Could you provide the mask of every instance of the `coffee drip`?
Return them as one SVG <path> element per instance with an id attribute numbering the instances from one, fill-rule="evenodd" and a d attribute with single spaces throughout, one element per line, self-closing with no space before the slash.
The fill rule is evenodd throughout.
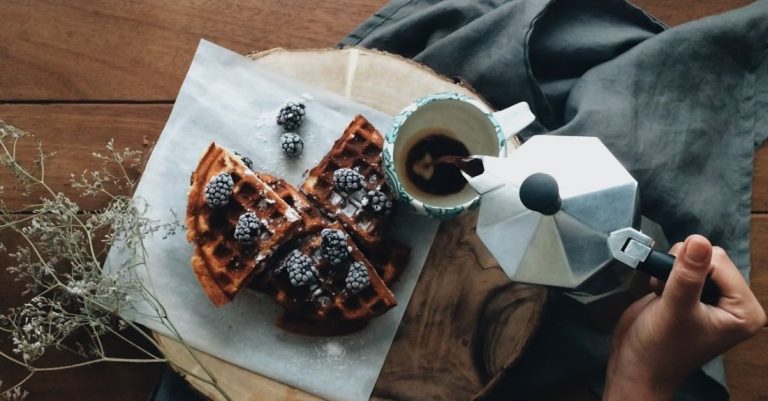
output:
<path id="1" fill-rule="evenodd" d="M 416 187 L 427 193 L 437 195 L 448 195 L 460 192 L 464 189 L 467 183 L 463 178 L 458 167 L 452 164 L 436 162 L 441 158 L 447 156 L 453 156 L 464 157 L 469 156 L 469 151 L 465 145 L 451 136 L 436 130 L 430 130 L 407 151 L 405 167 L 408 178 Z"/>
<path id="2" fill-rule="evenodd" d="M 459 156 L 442 156 L 435 161 L 435 164 L 449 164 L 455 166 L 462 171 L 471 177 L 475 177 L 483 174 L 484 170 L 483 164 L 481 159 L 471 157 Z"/>
<path id="3" fill-rule="evenodd" d="M 466 146 L 451 135 L 435 130 L 430 130 L 408 150 L 406 160 L 406 170 L 409 180 L 418 188 L 427 193 L 437 195 L 448 195 L 460 192 L 466 187 L 467 182 L 462 174 L 462 170 L 471 176 L 482 174 L 482 161 L 469 158 L 470 153 Z"/>

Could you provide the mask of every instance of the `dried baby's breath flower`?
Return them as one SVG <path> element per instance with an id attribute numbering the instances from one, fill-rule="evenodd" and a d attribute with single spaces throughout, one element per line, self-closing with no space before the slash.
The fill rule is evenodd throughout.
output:
<path id="1" fill-rule="evenodd" d="M 20 387 L 13 387 L 9 389 L 0 393 L 0 401 L 24 401 L 29 394 L 30 393 L 24 390 Z M 3 383 L 0 379 L 0 388 L 3 388 Z"/>
<path id="2" fill-rule="evenodd" d="M 141 166 L 142 162 L 142 152 L 125 148 L 121 150 L 115 150 L 113 140 L 110 140 L 106 146 L 107 153 L 94 152 L 92 156 L 101 161 L 102 167 L 100 170 L 84 171 L 80 175 L 70 174 L 70 182 L 73 188 L 80 190 L 83 196 L 95 196 L 103 193 L 110 194 L 115 191 L 123 191 L 129 189 L 133 189 L 138 182 L 137 177 L 133 177 L 128 171 Z"/>
<path id="3" fill-rule="evenodd" d="M 228 395 L 221 389 L 212 373 L 202 364 L 181 337 L 160 302 L 139 278 L 138 270 L 146 268 L 144 239 L 151 235 L 173 236 L 182 227 L 173 211 L 174 222 L 160 222 L 147 217 L 148 205 L 144 199 L 129 197 L 137 184 L 143 153 L 126 148 L 116 149 L 113 141 L 109 141 L 104 152 L 93 153 L 100 165 L 99 169 L 71 175 L 71 187 L 79 191 L 81 196 L 105 196 L 107 205 L 100 210 L 84 214 L 77 202 L 62 193 L 54 191 L 45 180 L 45 163 L 53 154 L 44 152 L 41 142 L 35 141 L 36 154 L 29 169 L 17 156 L 16 149 L 21 140 L 34 139 L 26 133 L 0 120 L 0 166 L 11 171 L 24 194 L 43 192 L 41 199 L 30 199 L 19 218 L 0 197 L 0 232 L 12 232 L 22 240 L 12 250 L 0 242 L 0 253 L 8 255 L 12 265 L 6 269 L 24 284 L 24 295 L 31 297 L 29 301 L 0 315 L 0 332 L 6 333 L 13 347 L 11 355 L 0 351 L 0 356 L 26 369 L 29 374 L 20 382 L 5 389 L 0 381 L 0 400 L 23 400 L 28 393 L 20 387 L 36 372 L 55 370 L 101 362 L 168 362 L 183 372 L 213 386 L 228 400 Z M 136 303 L 143 304 L 142 313 L 164 325 L 198 363 L 204 374 L 191 372 L 160 356 L 155 349 L 146 349 L 129 340 L 122 332 L 130 329 L 157 347 L 156 341 L 137 324 L 120 316 L 125 312 L 136 311 Z M 103 347 L 101 337 L 110 335 L 127 342 L 145 355 L 143 359 L 112 358 Z M 84 357 L 86 361 L 71 366 L 39 367 L 36 363 L 51 348 L 67 350 Z M 128 261 L 105 272 L 103 266 L 107 252 L 112 246 L 127 252 Z M 83 332 L 90 342 L 78 342 Z"/>
<path id="4" fill-rule="evenodd" d="M 51 347 L 58 348 L 62 341 L 81 325 L 86 323 L 84 318 L 68 312 L 61 303 L 41 296 L 37 296 L 19 308 L 12 308 L 6 315 L 2 316 L 4 327 L 10 330 L 12 342 L 14 346 L 13 352 L 22 356 L 25 363 L 32 363 L 43 355 L 47 349 Z"/>

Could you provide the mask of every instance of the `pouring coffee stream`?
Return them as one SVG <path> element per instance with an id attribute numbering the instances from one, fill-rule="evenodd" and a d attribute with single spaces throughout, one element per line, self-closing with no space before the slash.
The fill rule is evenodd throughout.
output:
<path id="1" fill-rule="evenodd" d="M 449 164 L 454 166 L 466 174 L 472 177 L 478 176 L 484 172 L 484 166 L 483 168 L 482 160 L 477 158 L 464 156 L 459 156 L 447 155 L 439 158 L 435 161 L 435 165 L 440 164 Z"/>
<path id="2" fill-rule="evenodd" d="M 596 138 L 539 136 L 531 139 L 507 159 L 485 156 L 456 157 L 443 156 L 435 163 L 448 163 L 458 167 L 466 180 L 481 196 L 481 214 L 478 221 L 478 234 L 512 280 L 557 287 L 576 293 L 596 282 L 606 282 L 603 277 L 618 270 L 627 271 L 622 264 L 666 282 L 676 258 L 653 248 L 655 241 L 639 229 L 639 205 L 636 182 Z M 589 145 L 590 151 L 583 154 L 588 160 L 574 160 L 573 153 L 536 158 L 526 154 L 525 147 L 536 148 L 543 144 L 563 146 L 560 142 L 574 142 L 571 152 L 579 152 L 578 146 Z M 702 303 L 717 304 L 720 290 L 708 276 L 701 295 Z M 552 165 L 568 161 L 573 164 L 564 167 Z M 578 163 L 593 164 L 586 167 Z"/>
<path id="3" fill-rule="evenodd" d="M 450 135 L 429 128 L 427 135 L 420 139 L 408 150 L 405 164 L 408 177 L 415 186 L 427 193 L 437 195 L 448 195 L 460 192 L 464 189 L 467 183 L 463 179 L 460 170 L 451 163 L 445 163 L 441 161 L 455 157 L 460 158 L 469 156 L 470 152 L 463 143 L 455 139 Z"/>

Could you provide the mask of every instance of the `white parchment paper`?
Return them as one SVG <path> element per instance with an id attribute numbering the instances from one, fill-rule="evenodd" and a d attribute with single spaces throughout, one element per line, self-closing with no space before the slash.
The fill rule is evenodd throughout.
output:
<path id="1" fill-rule="evenodd" d="M 168 121 L 149 161 L 135 195 L 146 200 L 149 205 L 149 217 L 163 221 L 173 221 L 172 210 L 180 217 L 184 217 L 190 175 L 207 146 L 213 141 L 251 157 L 254 162 L 254 169 L 279 176 L 296 185 L 301 182 L 303 173 L 318 162 L 356 114 L 364 114 L 383 134 L 390 128 L 391 117 L 365 106 L 266 70 L 240 55 L 205 41 L 201 41 Z M 401 279 L 393 288 L 399 304 L 396 308 L 373 320 L 364 330 L 350 335 L 324 338 L 302 336 L 286 332 L 275 326 L 282 309 L 267 296 L 245 289 L 231 303 L 219 308 L 213 306 L 200 287 L 190 266 L 192 247 L 181 233 L 169 238 L 151 237 L 146 240 L 147 271 L 141 278 L 150 284 L 172 321 L 191 346 L 237 365 L 327 399 L 356 401 L 369 398 L 437 230 L 436 222 L 400 209 L 394 223 L 393 234 L 412 248 L 410 263 Z M 283 155 L 279 144 L 280 128 L 273 123 L 278 110 L 286 100 L 304 100 L 306 107 L 305 122 L 299 130 L 305 141 L 304 156 L 296 160 L 287 160 Z M 166 328 L 152 320 L 133 315 L 128 317 L 165 334 Z M 123 256 L 113 248 L 108 258 L 109 266 L 120 266 Z"/>

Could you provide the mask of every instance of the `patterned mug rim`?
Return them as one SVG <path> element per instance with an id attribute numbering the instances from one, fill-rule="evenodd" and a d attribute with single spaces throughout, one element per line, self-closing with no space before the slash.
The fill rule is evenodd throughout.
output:
<path id="1" fill-rule="evenodd" d="M 455 217 L 480 205 L 480 196 L 476 195 L 471 200 L 450 206 L 438 206 L 415 198 L 404 188 L 394 166 L 394 145 L 400 130 L 408 118 L 419 109 L 426 105 L 436 101 L 447 100 L 455 100 L 469 103 L 485 115 L 493 126 L 499 145 L 499 156 L 503 154 L 507 144 L 506 139 L 500 126 L 491 109 L 480 100 L 466 95 L 454 92 L 443 92 L 421 97 L 407 106 L 395 116 L 390 130 L 385 137 L 385 142 L 382 157 L 386 179 L 395 192 L 398 199 L 409 204 L 414 211 L 433 217 L 444 219 Z"/>

